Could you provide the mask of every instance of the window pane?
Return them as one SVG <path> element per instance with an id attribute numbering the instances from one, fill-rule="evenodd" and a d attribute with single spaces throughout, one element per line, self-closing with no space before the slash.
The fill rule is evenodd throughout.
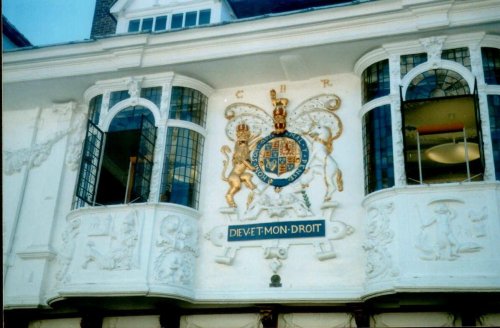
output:
<path id="1" fill-rule="evenodd" d="M 130 97 L 130 96 L 127 90 L 123 90 L 121 91 L 117 91 L 111 92 L 110 96 L 109 107 L 110 108 L 111 108 L 119 102 Z"/>
<path id="2" fill-rule="evenodd" d="M 147 18 L 143 19 L 141 31 L 152 31 L 153 22 L 153 18 Z"/>
<path id="3" fill-rule="evenodd" d="M 196 25 L 197 19 L 197 12 L 187 12 L 186 14 L 185 23 L 185 27 L 194 26 Z"/>
<path id="4" fill-rule="evenodd" d="M 181 12 L 180 14 L 176 14 L 172 15 L 171 27 L 172 29 L 177 28 L 181 28 L 183 25 L 183 15 Z"/>
<path id="5" fill-rule="evenodd" d="M 388 60 L 385 60 L 371 65 L 363 72 L 362 77 L 363 104 L 369 101 L 389 94 L 390 92 L 390 88 L 389 65 Z"/>
<path id="6" fill-rule="evenodd" d="M 145 116 L 151 121 L 155 121 L 152 112 L 148 109 L 144 107 L 140 106 L 132 106 L 134 107 L 129 107 L 122 110 L 117 114 L 114 117 L 112 121 L 108 130 L 109 132 L 113 132 L 131 130 L 139 130 L 140 128 L 142 117 Z"/>
<path id="7" fill-rule="evenodd" d="M 365 190 L 366 194 L 382 189 L 394 186 L 394 174 L 391 117 L 391 112 L 389 104 L 373 109 L 364 115 L 363 122 L 364 150 L 365 178 Z"/>
<path id="8" fill-rule="evenodd" d="M 161 31 L 166 30 L 167 18 L 167 16 L 158 16 L 160 17 L 156 17 L 155 24 L 155 31 Z"/>
<path id="9" fill-rule="evenodd" d="M 495 169 L 496 180 L 500 181 L 500 95 L 488 95 L 489 118 L 492 143 L 493 154 Z"/>
<path id="10" fill-rule="evenodd" d="M 454 61 L 468 68 L 469 69 L 471 69 L 471 67 L 469 49 L 465 47 L 463 48 L 451 49 L 443 50 L 441 57 L 443 59 Z"/>
<path id="11" fill-rule="evenodd" d="M 480 134 L 473 95 L 454 97 L 446 97 L 404 102 L 402 108 L 404 127 L 404 140 L 406 172 L 408 184 L 460 182 L 471 180 L 476 181 L 482 180 L 483 166 L 481 160 L 481 149 Z"/>
<path id="12" fill-rule="evenodd" d="M 102 95 L 98 95 L 91 100 L 89 104 L 89 119 L 93 124 L 97 125 L 99 122 L 100 113 L 102 101 Z"/>
<path id="13" fill-rule="evenodd" d="M 402 77 L 407 74 L 410 70 L 419 65 L 427 61 L 427 54 L 425 53 L 419 53 L 421 54 L 402 55 L 400 59 L 400 69 L 401 77 Z"/>
<path id="14" fill-rule="evenodd" d="M 151 177 L 152 173 L 154 154 L 154 150 L 156 135 L 156 128 L 153 120 L 152 120 L 146 116 L 142 116 L 139 143 L 134 170 L 134 175 L 132 191 L 128 201 L 133 202 L 147 202 L 149 197 Z"/>
<path id="15" fill-rule="evenodd" d="M 139 31 L 140 25 L 140 20 L 138 19 L 134 20 L 131 20 L 129 23 L 128 32 L 135 32 Z"/>
<path id="16" fill-rule="evenodd" d="M 142 88 L 141 91 L 141 97 L 149 100 L 154 103 L 157 107 L 160 107 L 162 91 L 162 87 L 154 87 L 150 88 Z"/>
<path id="17" fill-rule="evenodd" d="M 461 75 L 453 71 L 445 69 L 437 69 L 433 70 L 430 70 L 416 76 L 410 83 L 406 92 L 406 100 L 421 99 L 465 95 L 470 94 L 470 90 L 467 82 Z"/>
<path id="18" fill-rule="evenodd" d="M 76 207 L 83 206 L 84 202 L 94 206 L 97 184 L 97 178 L 99 169 L 101 150 L 103 145 L 104 135 L 102 131 L 94 124 L 89 119 L 88 123 L 86 137 L 82 157 L 78 182 L 76 190 L 76 197 L 81 201 L 77 201 L 75 205 Z"/>
<path id="19" fill-rule="evenodd" d="M 206 114 L 207 108 L 208 98 L 200 92 L 193 89 L 182 87 L 173 87 L 169 114 L 169 118 L 183 120 L 195 123 L 204 127 L 205 127 Z"/>
<path id="20" fill-rule="evenodd" d="M 205 10 L 201 10 L 199 13 L 199 18 L 198 25 L 202 25 L 209 24 L 210 22 L 211 14 L 211 10 L 209 9 Z"/>
<path id="21" fill-rule="evenodd" d="M 167 134 L 162 183 L 160 193 L 160 201 L 180 204 L 194 208 L 198 208 L 199 192 L 201 175 L 202 157 L 204 138 L 196 132 L 185 128 L 172 127 L 168 129 Z"/>
<path id="22" fill-rule="evenodd" d="M 496 85 L 500 84 L 500 49 L 492 48 L 481 48 L 484 74 L 485 78 L 485 82 L 488 84 L 492 84 Z"/>

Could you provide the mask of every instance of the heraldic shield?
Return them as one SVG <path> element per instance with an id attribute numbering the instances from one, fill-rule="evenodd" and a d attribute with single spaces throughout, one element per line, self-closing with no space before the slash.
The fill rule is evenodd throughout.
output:
<path id="1" fill-rule="evenodd" d="M 291 139 L 279 137 L 271 140 L 265 144 L 261 151 L 260 157 L 261 161 L 261 166 L 265 172 L 275 174 L 279 176 L 286 173 L 294 171 L 300 163 L 300 149 L 295 141 Z"/>

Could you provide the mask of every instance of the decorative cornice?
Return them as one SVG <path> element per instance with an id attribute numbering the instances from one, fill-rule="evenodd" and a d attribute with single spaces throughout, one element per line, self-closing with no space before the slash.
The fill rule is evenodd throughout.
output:
<path id="1" fill-rule="evenodd" d="M 423 23 L 426 30 L 445 27 L 455 27 L 486 23 L 498 22 L 499 2 L 490 0 L 453 2 L 442 6 L 437 3 L 428 3 L 425 12 L 417 6 L 403 6 L 402 0 L 371 2 L 362 4 L 260 19 L 238 21 L 233 23 L 157 34 L 130 34 L 74 44 L 68 44 L 21 51 L 4 53 L 4 83 L 50 78 L 116 71 L 124 68 L 151 67 L 266 53 L 347 41 L 365 40 L 371 38 L 393 36 L 419 32 Z M 431 21 L 431 25 L 426 25 L 425 21 Z"/>

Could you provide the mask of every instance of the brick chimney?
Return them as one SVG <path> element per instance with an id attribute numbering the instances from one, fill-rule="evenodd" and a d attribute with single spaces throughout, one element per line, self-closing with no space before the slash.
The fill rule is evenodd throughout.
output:
<path id="1" fill-rule="evenodd" d="M 96 0 L 96 3 L 93 20 L 91 32 L 91 38 L 95 37 L 108 35 L 115 34 L 116 30 L 116 21 L 114 17 L 110 13 L 110 9 L 117 0 Z"/>

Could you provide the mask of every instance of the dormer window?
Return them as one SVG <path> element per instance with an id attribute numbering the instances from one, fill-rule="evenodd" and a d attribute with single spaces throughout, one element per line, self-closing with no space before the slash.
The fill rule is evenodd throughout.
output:
<path id="1" fill-rule="evenodd" d="M 211 9 L 205 9 L 198 11 L 191 11 L 184 13 L 175 13 L 171 15 L 170 22 L 170 28 L 174 29 L 210 24 L 211 18 Z M 128 33 L 138 32 L 159 31 L 166 31 L 168 24 L 168 15 L 161 15 L 163 16 L 150 17 L 130 20 L 128 24 Z"/>

